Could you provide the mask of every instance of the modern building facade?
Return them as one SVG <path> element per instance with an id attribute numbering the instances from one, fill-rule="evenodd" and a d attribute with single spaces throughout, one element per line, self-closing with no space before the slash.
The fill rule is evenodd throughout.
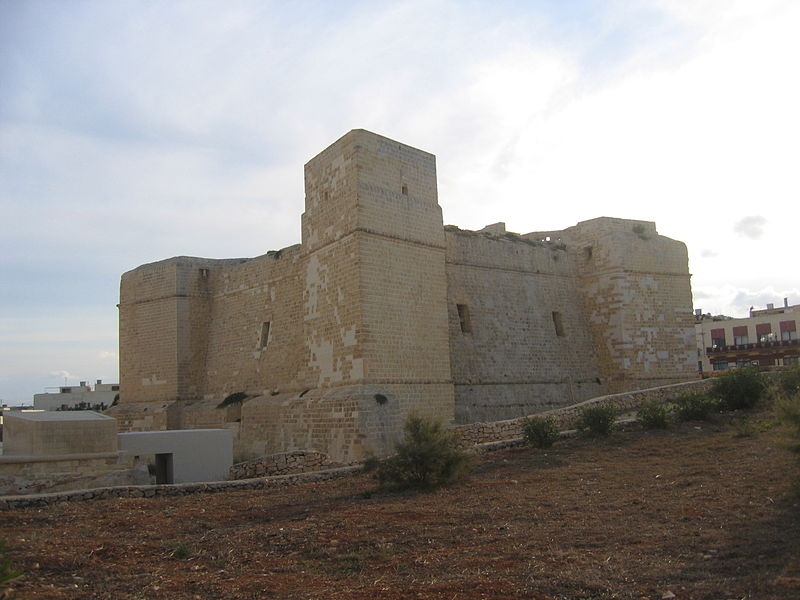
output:
<path id="1" fill-rule="evenodd" d="M 696 330 L 698 366 L 702 374 L 744 366 L 772 366 L 797 365 L 800 357 L 800 345 L 797 334 L 797 326 L 800 319 L 800 305 L 788 305 L 788 300 L 784 300 L 784 306 L 769 305 L 766 309 L 755 310 L 751 309 L 749 317 L 741 318 L 714 317 L 700 314 L 696 319 Z"/>
<path id="2" fill-rule="evenodd" d="M 104 383 L 98 379 L 93 387 L 85 381 L 81 381 L 78 386 L 60 386 L 56 392 L 47 392 L 34 395 L 34 409 L 47 411 L 85 409 L 90 410 L 103 410 L 111 406 L 119 396 L 120 385 L 115 383 Z"/>

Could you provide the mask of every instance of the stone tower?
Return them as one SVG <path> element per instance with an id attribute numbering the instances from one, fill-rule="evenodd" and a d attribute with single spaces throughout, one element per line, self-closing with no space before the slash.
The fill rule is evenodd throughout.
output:
<path id="1" fill-rule="evenodd" d="M 364 430 L 378 435 L 371 444 L 390 450 L 404 417 L 411 412 L 450 423 L 453 417 L 453 386 L 450 371 L 444 236 L 441 210 L 437 200 L 435 156 L 363 130 L 353 130 L 309 162 L 305 168 L 306 210 L 302 218 L 302 244 L 309 254 L 306 266 L 303 333 L 309 352 L 307 379 L 320 389 L 351 388 L 347 393 L 363 399 L 359 412 Z"/>
<path id="2" fill-rule="evenodd" d="M 688 267 L 688 254 L 685 244 L 659 235 L 653 222 L 600 217 L 579 224 L 564 231 L 562 237 L 574 246 L 579 274 L 579 280 L 601 371 L 609 393 L 659 386 L 696 377 L 691 291 Z"/>

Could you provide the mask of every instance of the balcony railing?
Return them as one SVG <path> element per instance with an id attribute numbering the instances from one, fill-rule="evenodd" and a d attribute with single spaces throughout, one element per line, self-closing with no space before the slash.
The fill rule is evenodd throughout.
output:
<path id="1" fill-rule="evenodd" d="M 706 354 L 710 354 L 730 352 L 736 352 L 746 350 L 763 349 L 785 347 L 798 346 L 799 344 L 797 338 L 792 340 L 777 340 L 744 344 L 706 347 Z"/>

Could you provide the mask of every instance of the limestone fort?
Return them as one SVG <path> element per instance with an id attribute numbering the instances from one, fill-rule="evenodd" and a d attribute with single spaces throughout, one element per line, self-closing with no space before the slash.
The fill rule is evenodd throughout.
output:
<path id="1" fill-rule="evenodd" d="M 352 130 L 305 165 L 305 200 L 301 243 L 254 258 L 224 259 L 177 257 L 141 266 L 122 275 L 119 303 L 121 398 L 109 413 L 118 419 L 121 431 L 210 428 L 232 429 L 236 454 L 254 456 L 290 450 L 318 450 L 344 462 L 391 451 L 410 412 L 449 423 L 502 420 L 570 404 L 596 396 L 690 380 L 697 377 L 688 257 L 685 244 L 659 235 L 653 222 L 599 217 L 562 230 L 511 234 L 501 222 L 473 232 L 443 225 L 433 155 L 364 130 Z"/>

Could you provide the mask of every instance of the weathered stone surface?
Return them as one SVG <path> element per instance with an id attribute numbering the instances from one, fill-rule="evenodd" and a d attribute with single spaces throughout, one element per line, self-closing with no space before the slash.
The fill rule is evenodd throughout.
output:
<path id="1" fill-rule="evenodd" d="M 245 479 L 262 476 L 270 476 L 319 470 L 331 464 L 330 457 L 323 453 L 311 451 L 294 451 L 290 452 L 265 456 L 233 465 L 230 469 L 230 479 Z"/>
<path id="2" fill-rule="evenodd" d="M 443 226 L 433 155 L 362 130 L 353 130 L 314 158 L 305 166 L 305 211 L 302 217 L 302 243 L 255 258 L 219 260 L 178 257 L 142 266 L 122 275 L 120 298 L 121 403 L 110 410 L 123 431 L 177 428 L 227 428 L 234 432 L 234 454 L 257 457 L 294 450 L 321 452 L 342 463 L 391 452 L 409 414 L 460 424 L 514 418 L 569 405 L 600 395 L 696 378 L 687 251 L 684 244 L 659 235 L 651 222 L 600 217 L 557 232 L 507 233 L 501 222 L 476 233 Z M 224 398 L 240 391 L 245 398 L 218 409 Z"/>
<path id="3" fill-rule="evenodd" d="M 361 465 L 351 465 L 309 472 L 288 474 L 220 482 L 190 483 L 166 485 L 124 486 L 48 494 L 17 496 L 0 496 L 0 510 L 26 506 L 38 506 L 58 502 L 117 497 L 150 497 L 215 492 L 238 489 L 255 489 L 286 486 L 349 476 L 361 472 Z M 595 398 L 575 405 L 551 411 L 547 415 L 556 419 L 562 429 L 561 436 L 574 435 L 572 431 L 564 431 L 573 426 L 582 409 L 593 404 L 602 403 L 613 405 L 620 413 L 634 410 L 645 401 L 667 402 L 685 393 L 707 392 L 714 380 L 698 380 L 684 383 Z M 465 444 L 479 453 L 522 444 L 522 426 L 524 418 L 488 423 L 478 423 L 455 427 Z M 306 467 L 318 462 L 321 468 L 330 464 L 327 456 L 320 453 L 295 452 L 290 455 L 300 467 L 307 458 Z M 265 465 L 278 465 L 288 455 L 263 457 L 250 462 Z M 250 467 L 249 463 L 240 463 L 231 469 L 238 469 L 235 473 L 245 473 Z"/>

